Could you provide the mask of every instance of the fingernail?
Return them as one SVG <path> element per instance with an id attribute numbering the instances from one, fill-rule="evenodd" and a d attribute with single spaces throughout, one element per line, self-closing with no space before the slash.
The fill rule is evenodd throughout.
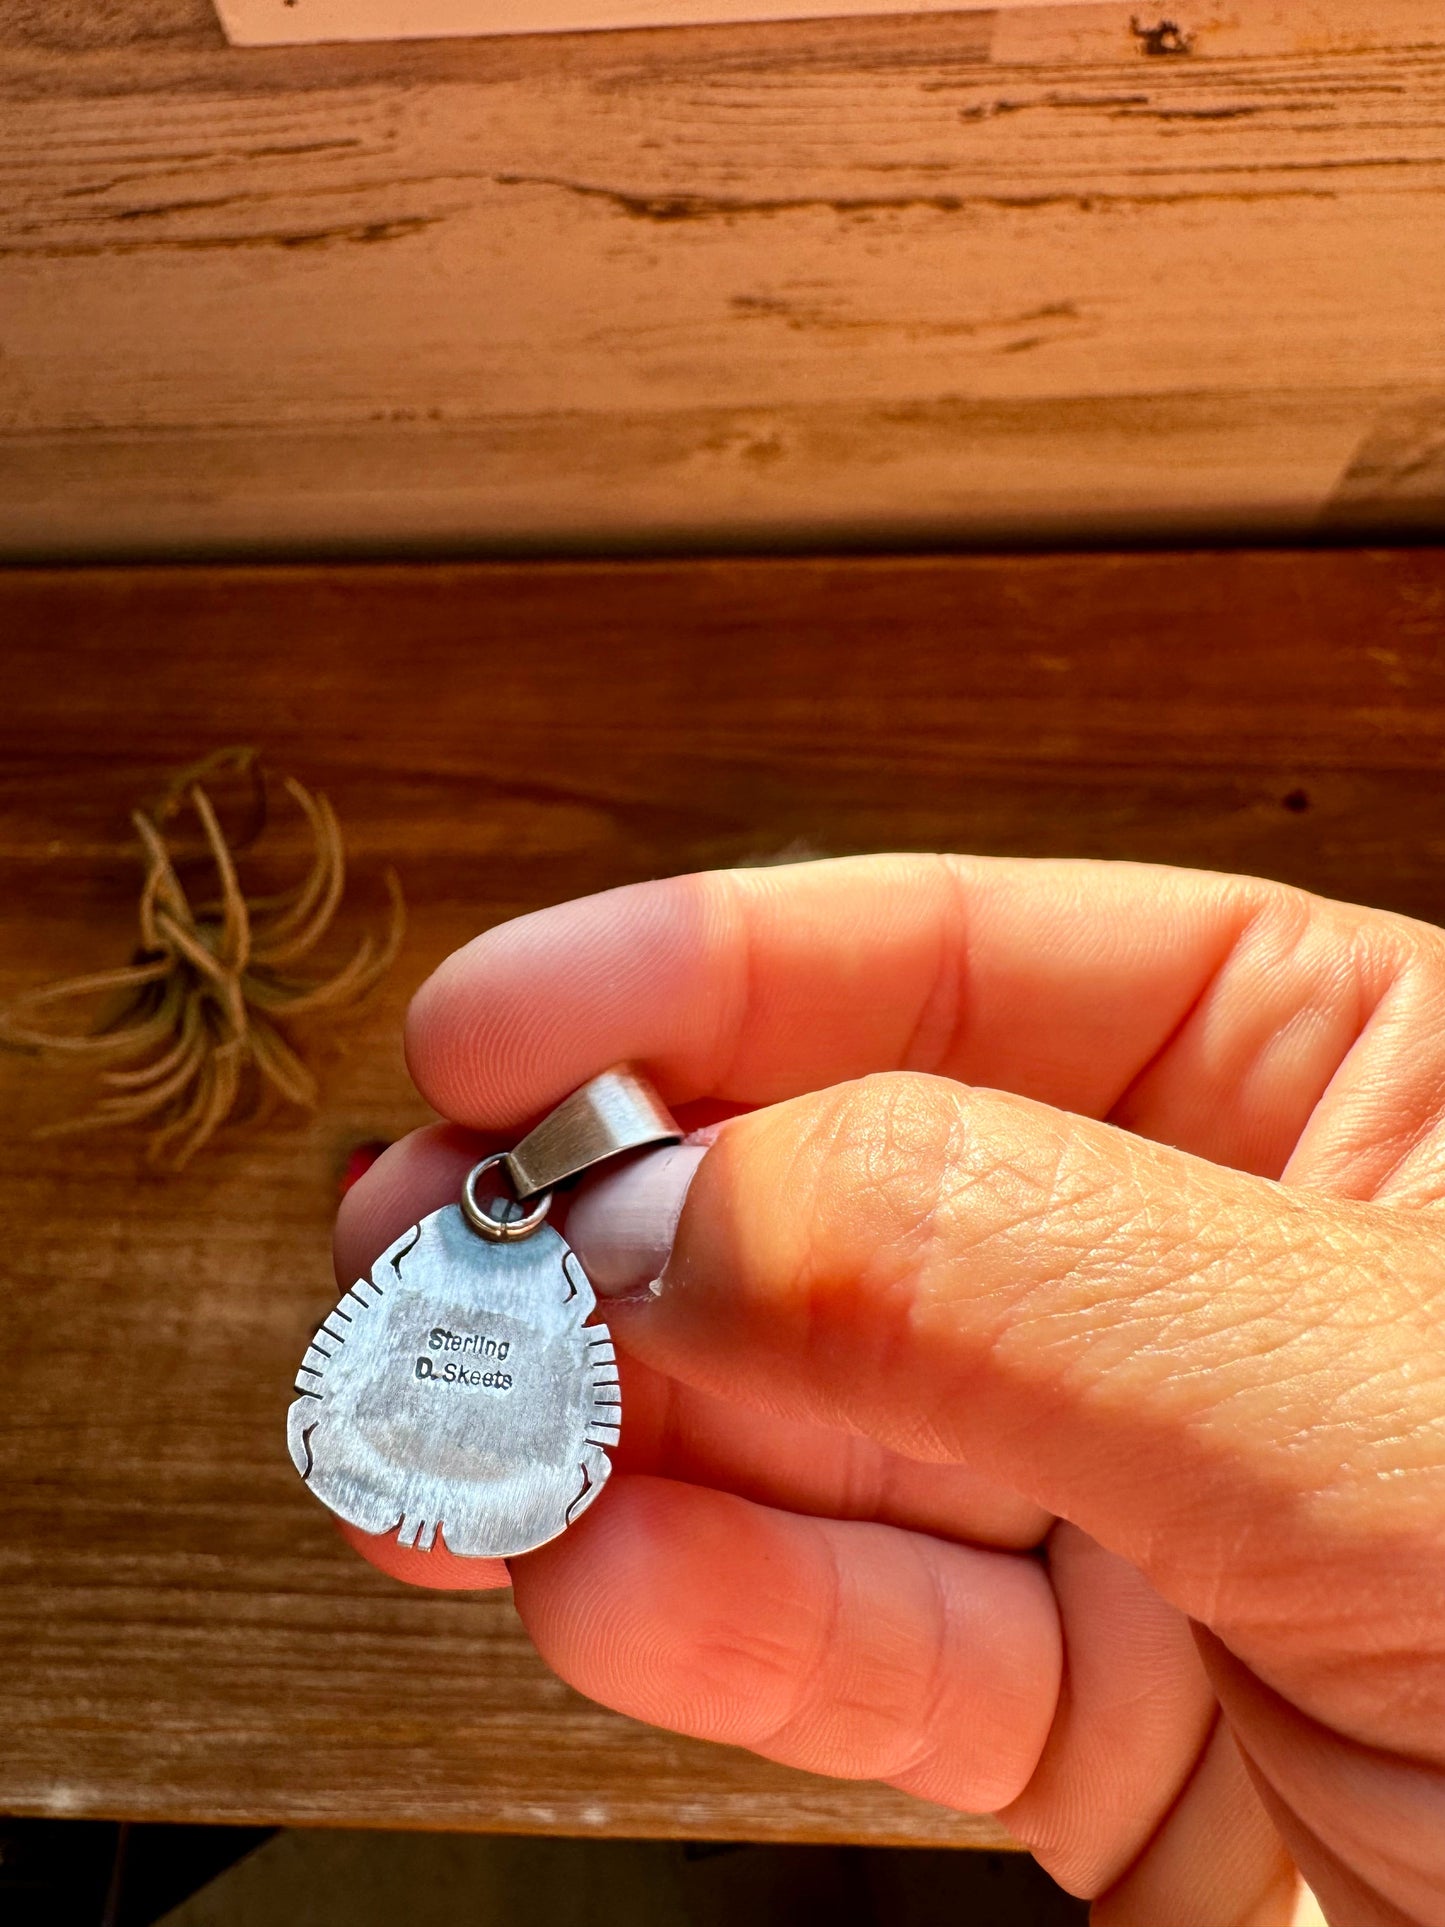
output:
<path id="1" fill-rule="evenodd" d="M 636 1158 L 587 1182 L 570 1203 L 565 1233 L 599 1296 L 617 1297 L 644 1290 L 661 1275 L 669 1257 L 688 1188 L 708 1146 L 696 1142 L 668 1146 Z"/>

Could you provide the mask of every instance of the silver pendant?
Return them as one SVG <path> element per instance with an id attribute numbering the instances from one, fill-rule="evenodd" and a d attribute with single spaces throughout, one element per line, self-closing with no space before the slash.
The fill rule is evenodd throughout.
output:
<path id="1" fill-rule="evenodd" d="M 512 1152 L 485 1159 L 469 1174 L 459 1203 L 432 1213 L 397 1239 L 325 1319 L 304 1355 L 287 1421 L 291 1459 L 316 1496 L 349 1524 L 426 1552 L 440 1535 L 451 1553 L 473 1557 L 507 1557 L 529 1551 L 562 1533 L 594 1501 L 611 1471 L 606 1449 L 618 1442 L 621 1406 L 615 1354 L 606 1325 L 588 1322 L 597 1302 L 577 1256 L 546 1222 L 553 1185 L 625 1150 L 677 1139 L 680 1131 L 646 1081 L 621 1068 L 582 1087 Z M 500 1213 L 483 1201 L 477 1186 L 494 1167 L 504 1166 L 530 1210 L 506 1200 Z"/>

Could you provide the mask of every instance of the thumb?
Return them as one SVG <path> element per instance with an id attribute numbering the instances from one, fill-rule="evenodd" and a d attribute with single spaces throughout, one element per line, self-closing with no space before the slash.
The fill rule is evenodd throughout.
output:
<path id="1" fill-rule="evenodd" d="M 1368 1738 L 1373 1708 L 1392 1707 L 1390 1744 L 1410 1744 L 1399 1707 L 1438 1720 L 1434 1695 L 1420 1692 L 1421 1640 L 1434 1647 L 1445 1500 L 1445 1376 L 1438 1238 L 1428 1217 L 1327 1199 L 1235 1172 L 1029 1100 L 914 1074 L 884 1074 L 759 1111 L 722 1125 L 706 1155 L 671 1153 L 614 1179 L 574 1205 L 570 1234 L 607 1289 L 627 1281 L 629 1249 L 652 1274 L 674 1220 L 677 1232 L 653 1290 L 609 1307 L 613 1333 L 648 1364 L 715 1394 L 862 1432 L 913 1458 L 966 1460 L 1064 1517 L 1141 1569 L 1165 1597 L 1210 1627 L 1282 1694 Z M 1367 1601 L 1371 1632 L 1361 1661 L 1358 1614 Z"/>

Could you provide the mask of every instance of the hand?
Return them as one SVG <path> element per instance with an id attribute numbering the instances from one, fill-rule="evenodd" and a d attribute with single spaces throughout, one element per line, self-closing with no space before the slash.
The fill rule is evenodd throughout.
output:
<path id="1" fill-rule="evenodd" d="M 444 1115 L 481 1131 L 511 1131 L 613 1060 L 638 1061 L 672 1101 L 751 1107 L 688 1151 L 603 1181 L 573 1216 L 578 1249 L 611 1285 L 645 1283 L 677 1231 L 658 1286 L 607 1306 L 624 1361 L 624 1453 L 602 1502 L 561 1539 L 512 1565 L 517 1607 L 544 1657 L 579 1689 L 634 1716 L 827 1774 L 880 1779 L 957 1808 L 994 1811 L 1108 1927 L 1267 1927 L 1301 1905 L 1297 1865 L 1338 1927 L 1445 1923 L 1445 1245 L 1436 1206 L 1445 1184 L 1445 938 L 1430 928 L 1250 880 L 1122 866 L 897 856 L 685 878 L 622 890 L 502 925 L 448 960 L 416 997 L 407 1042 L 416 1082 Z M 337 1235 L 344 1283 L 410 1221 L 454 1196 L 476 1139 L 442 1126 L 396 1146 L 348 1197 Z M 377 1565 L 424 1583 L 493 1583 L 498 1568 L 365 1541 Z"/>

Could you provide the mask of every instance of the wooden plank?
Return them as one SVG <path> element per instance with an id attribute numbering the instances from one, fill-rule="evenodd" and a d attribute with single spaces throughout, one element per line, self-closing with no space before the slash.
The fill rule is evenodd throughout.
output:
<path id="1" fill-rule="evenodd" d="M 308 0 L 304 8 L 294 0 L 214 0 L 228 42 L 242 47 L 521 35 L 851 17 L 904 13 L 961 11 L 958 0 Z M 1053 0 L 1011 0 L 1014 5 L 1049 5 Z"/>
<path id="2" fill-rule="evenodd" d="M 74 0 L 20 0 L 0 22 L 0 163 L 10 187 L 0 218 L 0 553 L 30 555 L 939 539 L 1264 529 L 1439 527 L 1439 492 L 1417 486 L 1394 425 L 1445 406 L 1444 23 L 1434 0 L 1262 0 L 1191 22 L 1189 56 L 1150 58 L 1124 4 L 1015 8 L 958 15 L 387 46 L 228 50 L 203 0 L 120 0 L 97 18 Z"/>
<path id="3" fill-rule="evenodd" d="M 29 1134 L 64 1101 L 25 1059 L 0 1054 L 5 1291 L 0 1296 L 0 1729 L 0 1811 L 179 1819 L 946 1843 L 998 1841 L 991 1827 L 873 1787 L 829 1783 L 656 1733 L 584 1705 L 535 1661 L 505 1598 L 457 1599 L 396 1589 L 346 1553 L 289 1468 L 282 1435 L 296 1356 L 331 1297 L 327 1248 L 336 1178 L 349 1146 L 422 1121 L 397 1044 L 406 994 L 447 951 L 499 917 L 637 877 L 794 853 L 926 846 L 1143 858 L 1256 871 L 1428 917 L 1445 903 L 1445 551 L 336 568 L 0 573 L 0 864 L 11 914 L 0 922 L 0 994 L 129 954 L 136 874 L 125 811 L 179 761 L 242 740 L 330 793 L 346 826 L 364 911 L 383 860 L 401 869 L 413 916 L 395 980 L 331 1067 L 321 1115 L 258 1140 L 229 1139 L 179 1179 L 146 1177 L 128 1140 L 36 1144 Z"/>

